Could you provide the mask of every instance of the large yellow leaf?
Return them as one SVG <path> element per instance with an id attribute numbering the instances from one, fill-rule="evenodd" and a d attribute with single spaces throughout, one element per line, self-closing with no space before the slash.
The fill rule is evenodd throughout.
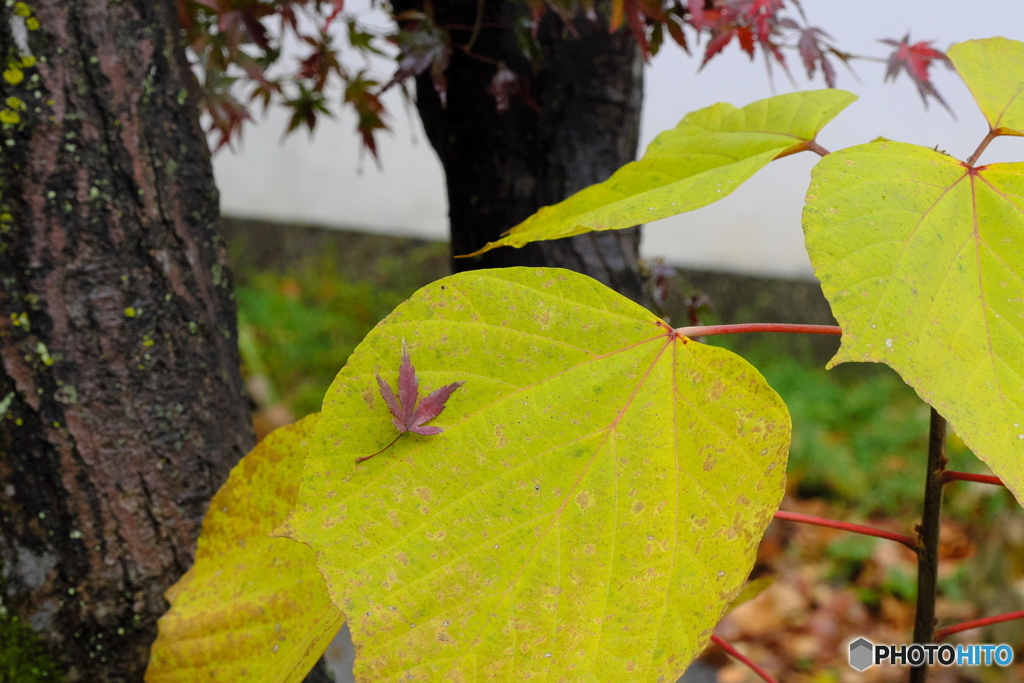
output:
<path id="1" fill-rule="evenodd" d="M 850 93 L 839 90 L 820 90 L 780 95 L 753 103 L 740 109 L 723 102 L 689 114 L 674 128 L 659 135 L 650 145 L 642 158 L 621 168 L 606 181 L 586 188 L 558 204 L 543 208 L 525 221 L 509 230 L 502 239 L 488 244 L 473 255 L 501 246 L 521 247 L 532 241 L 558 239 L 596 230 L 622 229 L 697 209 L 724 198 L 773 159 L 808 149 L 822 127 L 857 98 Z"/>
<path id="2" fill-rule="evenodd" d="M 950 48 L 948 55 L 974 96 L 992 131 L 1001 135 L 1024 135 L 1024 43 L 999 37 L 956 44 Z"/>
<path id="3" fill-rule="evenodd" d="M 830 365 L 848 361 L 884 362 L 894 368 L 922 397 L 948 419 L 967 445 L 1004 480 L 1020 501 L 1024 499 L 1024 215 L 1024 164 L 996 164 L 975 168 L 933 150 L 896 142 L 877 142 L 829 154 L 814 168 L 803 219 L 807 247 L 824 292 L 843 331 L 842 346 Z"/>
<path id="4" fill-rule="evenodd" d="M 716 623 L 747 577 L 758 542 L 781 498 L 791 423 L 784 404 L 753 368 L 735 354 L 681 337 L 649 312 L 585 276 L 562 270 L 516 268 L 458 274 L 422 289 L 369 334 L 330 388 L 306 463 L 299 502 L 281 531 L 312 546 L 335 603 L 345 612 L 355 642 L 358 681 L 673 681 L 704 646 Z M 435 424 L 445 429 L 437 436 L 403 435 L 392 448 L 357 467 L 353 459 L 377 451 L 396 435 L 373 374 L 378 371 L 393 384 L 405 340 L 423 391 L 464 379 Z"/>
<path id="5" fill-rule="evenodd" d="M 204 522 L 194 565 L 166 594 L 173 607 L 159 621 L 159 635 L 152 649 L 146 680 L 152 683 L 199 681 L 265 681 L 269 683 L 301 681 L 344 623 L 342 615 L 330 601 L 310 548 L 287 539 L 267 537 L 292 507 L 297 497 L 303 462 L 317 416 L 312 414 L 298 423 L 273 431 L 233 469 L 227 482 L 214 497 Z"/>

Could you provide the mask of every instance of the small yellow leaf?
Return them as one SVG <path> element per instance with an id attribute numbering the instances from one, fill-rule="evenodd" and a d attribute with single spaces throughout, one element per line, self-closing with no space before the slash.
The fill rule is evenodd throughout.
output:
<path id="1" fill-rule="evenodd" d="M 730 603 L 729 608 L 730 612 L 734 610 L 743 604 L 757 597 L 764 591 L 773 584 L 776 576 L 768 575 L 750 581 L 745 584 L 735 599 Z"/>
<path id="2" fill-rule="evenodd" d="M 659 135 L 650 145 L 641 159 L 623 166 L 607 180 L 584 189 L 558 204 L 541 208 L 538 212 L 510 230 L 499 240 L 488 244 L 470 256 L 503 246 L 520 247 L 537 240 L 552 240 L 600 230 L 623 229 L 701 208 L 727 196 L 772 160 L 807 149 L 823 126 L 857 98 L 843 90 L 821 90 L 781 95 L 756 102 L 739 109 L 723 102 L 689 114 L 675 128 Z"/>
<path id="3" fill-rule="evenodd" d="M 232 470 L 227 482 L 212 499 L 199 540 L 195 564 L 166 594 L 173 607 L 159 621 L 159 635 L 153 646 L 145 680 L 149 683 L 183 683 L 197 681 L 255 681 L 294 683 L 302 680 L 344 623 L 341 613 L 331 604 L 311 548 L 287 539 L 267 536 L 285 516 L 296 500 L 309 438 L 319 417 L 312 414 L 294 425 L 280 428 L 270 434 Z"/>
<path id="4" fill-rule="evenodd" d="M 956 44 L 949 49 L 948 56 L 968 87 L 989 124 L 991 130 L 1006 135 L 1024 135 L 1024 42 L 998 37 L 982 40 L 975 40 Z"/>

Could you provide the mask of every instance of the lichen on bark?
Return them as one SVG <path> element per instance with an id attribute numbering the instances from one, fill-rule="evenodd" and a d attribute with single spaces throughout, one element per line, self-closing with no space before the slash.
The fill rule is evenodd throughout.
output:
<path id="1" fill-rule="evenodd" d="M 218 204 L 206 144 L 198 123 L 195 83 L 182 49 L 174 0 L 42 0 L 32 3 L 30 16 L 8 11 L 0 25 L 0 54 L 7 69 L 16 62 L 21 77 L 0 79 L 0 103 L 23 102 L 17 122 L 0 124 L 0 402 L 0 555 L 4 568 L 3 602 L 22 627 L 31 627 L 70 681 L 136 681 L 144 670 L 157 619 L 166 607 L 162 592 L 190 565 L 194 543 L 208 500 L 252 442 L 239 374 L 232 281 L 218 233 Z"/>

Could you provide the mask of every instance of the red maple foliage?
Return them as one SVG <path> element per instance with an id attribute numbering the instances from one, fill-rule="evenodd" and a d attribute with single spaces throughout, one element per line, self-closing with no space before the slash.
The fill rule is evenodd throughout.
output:
<path id="1" fill-rule="evenodd" d="M 888 39 L 879 41 L 895 48 L 888 60 L 886 80 L 894 80 L 901 72 L 905 72 L 914 82 L 925 106 L 929 103 L 927 97 L 932 96 L 951 113 L 953 112 L 935 88 L 930 79 L 930 69 L 935 61 L 941 62 L 949 68 L 953 68 L 949 58 L 942 52 L 930 46 L 933 41 L 922 41 L 911 44 L 909 33 L 900 40 Z"/>
<path id="2" fill-rule="evenodd" d="M 788 70 L 784 50 L 796 49 L 810 78 L 820 69 L 829 88 L 837 84 L 833 58 L 846 63 L 858 57 L 838 49 L 824 29 L 809 25 L 798 0 L 612 0 L 608 17 L 597 16 L 593 3 L 582 0 L 523 0 L 518 9 L 517 38 L 530 67 L 521 72 L 472 51 L 480 26 L 444 26 L 434 21 L 431 0 L 424 0 L 423 9 L 395 15 L 396 29 L 368 29 L 346 11 L 342 0 L 178 0 L 179 13 L 191 42 L 195 65 L 201 76 L 211 132 L 218 135 L 217 149 L 239 138 L 253 103 L 284 105 L 292 111 L 287 133 L 303 126 L 312 131 L 319 116 L 333 114 L 328 93 L 340 81 L 343 104 L 355 112 L 364 148 L 377 157 L 376 133 L 388 129 L 382 93 L 397 85 L 408 95 L 407 81 L 426 72 L 443 103 L 447 94 L 446 71 L 454 50 L 495 65 L 495 74 L 488 88 L 499 111 L 508 111 L 514 98 L 536 111 L 543 105 L 530 97 L 530 82 L 542 51 L 537 41 L 537 27 L 549 10 L 559 17 L 572 34 L 571 18 L 582 14 L 614 31 L 629 30 L 647 58 L 659 51 L 666 35 L 688 52 L 690 43 L 706 37 L 700 69 L 734 42 L 753 60 L 760 49 L 770 72 L 773 62 Z M 904 71 L 912 78 L 925 104 L 931 96 L 950 109 L 929 79 L 934 62 L 950 63 L 928 40 L 911 44 L 908 36 L 901 40 L 883 40 L 895 49 L 888 60 L 887 81 Z M 396 67 L 389 78 L 374 78 L 370 72 L 370 57 L 391 59 Z M 363 68 L 345 68 L 345 53 L 363 58 Z M 451 31 L 470 31 L 471 38 L 463 45 L 452 40 Z M 293 55 L 284 50 L 286 44 L 306 49 L 306 54 Z M 785 13 L 795 8 L 801 22 Z M 331 30 L 341 23 L 348 31 Z"/>

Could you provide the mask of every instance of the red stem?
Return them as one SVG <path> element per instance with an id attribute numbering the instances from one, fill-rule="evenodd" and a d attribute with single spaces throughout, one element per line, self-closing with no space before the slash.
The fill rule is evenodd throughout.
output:
<path id="1" fill-rule="evenodd" d="M 822 157 L 826 156 L 831 152 L 822 146 L 815 140 L 811 140 L 808 146 L 808 150 L 813 152 L 817 154 Z"/>
<path id="2" fill-rule="evenodd" d="M 968 166 L 973 168 L 978 159 L 987 147 L 999 134 L 995 131 L 990 130 L 990 131 L 981 142 L 974 152 L 968 158 L 966 162 Z"/>
<path id="3" fill-rule="evenodd" d="M 714 633 L 711 638 L 712 641 L 730 655 L 744 664 L 748 667 L 764 681 L 767 683 L 778 683 L 775 679 L 763 669 L 737 650 L 730 644 L 722 639 Z"/>
<path id="4" fill-rule="evenodd" d="M 767 332 L 809 334 L 842 335 L 841 328 L 837 326 L 825 325 L 791 324 L 781 323 L 748 323 L 740 324 L 681 327 L 675 330 L 677 334 L 690 337 L 757 332 Z"/>
<path id="5" fill-rule="evenodd" d="M 809 140 L 803 146 L 796 145 L 778 154 L 773 160 L 778 160 L 805 151 L 811 151 L 823 157 L 830 153 L 829 151 L 823 147 L 814 140 Z"/>
<path id="6" fill-rule="evenodd" d="M 940 629 L 935 632 L 935 641 L 941 641 L 950 635 L 964 631 L 1004 622 L 1022 619 L 1024 619 L 1024 610 L 968 621 L 959 624 Z"/>
<path id="7" fill-rule="evenodd" d="M 824 518 L 798 513 L 780 511 L 775 512 L 774 518 L 778 519 L 832 528 L 894 541 L 900 543 L 913 550 L 916 550 L 916 539 L 910 536 L 888 531 L 874 527 Z"/>
<path id="8" fill-rule="evenodd" d="M 943 471 L 942 479 L 943 483 L 948 483 L 952 481 L 964 481 L 989 484 L 999 486 L 1005 486 L 1001 479 L 995 476 L 989 475 L 971 474 L 971 473 L 949 470 Z"/>
<path id="9" fill-rule="evenodd" d="M 357 465 L 387 450 L 397 442 L 405 432 L 399 432 L 395 439 L 386 446 L 378 451 L 370 455 L 358 458 L 354 461 Z"/>

